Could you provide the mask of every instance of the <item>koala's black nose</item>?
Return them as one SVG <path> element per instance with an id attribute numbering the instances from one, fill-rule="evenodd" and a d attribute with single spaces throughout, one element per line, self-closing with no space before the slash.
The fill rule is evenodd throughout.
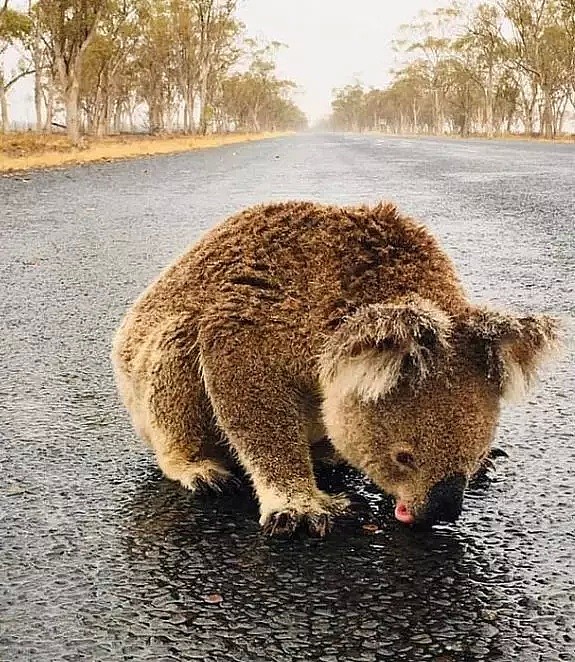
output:
<path id="1" fill-rule="evenodd" d="M 444 479 L 432 487 L 429 493 L 426 507 L 421 520 L 423 524 L 432 525 L 439 522 L 455 522 L 461 515 L 464 492 L 467 482 L 466 477 L 462 474 L 455 474 Z"/>

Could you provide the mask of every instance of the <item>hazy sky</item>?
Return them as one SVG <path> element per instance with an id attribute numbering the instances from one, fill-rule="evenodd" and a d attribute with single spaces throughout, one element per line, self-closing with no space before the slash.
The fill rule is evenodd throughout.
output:
<path id="1" fill-rule="evenodd" d="M 329 113 L 332 88 L 346 85 L 357 76 L 367 85 L 382 86 L 389 80 L 389 69 L 395 64 L 391 44 L 401 24 L 411 21 L 421 9 L 430 10 L 445 2 L 432 0 L 239 0 L 239 14 L 251 36 L 259 36 L 286 43 L 289 47 L 279 52 L 278 61 L 280 75 L 295 80 L 302 89 L 295 99 L 312 121 Z M 29 79 L 15 88 L 10 96 L 12 119 L 33 122 L 34 112 L 31 96 L 31 83 Z M 25 0 L 13 0 L 11 6 L 25 6 Z"/>
<path id="2" fill-rule="evenodd" d="M 289 46 L 279 54 L 278 62 L 281 75 L 293 79 L 303 88 L 297 100 L 310 119 L 314 120 L 330 112 L 331 90 L 352 81 L 356 75 L 367 85 L 382 86 L 389 80 L 389 71 L 394 63 L 394 54 L 391 49 L 391 42 L 397 35 L 397 30 L 400 25 L 411 21 L 421 9 L 431 10 L 445 2 L 428 0 L 240 0 L 240 15 L 249 33 L 284 42 Z"/>

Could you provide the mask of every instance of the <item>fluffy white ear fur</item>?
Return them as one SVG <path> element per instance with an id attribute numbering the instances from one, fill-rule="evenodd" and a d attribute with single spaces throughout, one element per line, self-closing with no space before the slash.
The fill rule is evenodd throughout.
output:
<path id="1" fill-rule="evenodd" d="M 320 362 L 321 372 L 320 376 L 324 389 L 340 398 L 353 394 L 365 401 L 375 401 L 396 387 L 409 358 L 409 376 L 416 382 L 422 381 L 428 374 L 436 354 L 447 347 L 451 321 L 445 313 L 428 301 L 418 296 L 414 296 L 395 304 L 372 304 L 359 309 L 345 321 L 326 344 Z"/>
<path id="2" fill-rule="evenodd" d="M 512 353 L 502 348 L 501 351 L 501 364 L 503 368 L 503 373 L 500 379 L 501 393 L 503 399 L 510 403 L 517 403 L 524 399 L 528 392 L 531 380 L 531 376 L 529 376 L 525 373 L 517 362 L 513 360 Z"/>
<path id="3" fill-rule="evenodd" d="M 354 394 L 364 401 L 374 401 L 393 389 L 399 380 L 400 373 L 403 357 L 397 353 L 388 351 L 366 350 L 357 356 L 341 361 L 337 371 L 329 386 L 330 391 L 338 393 L 341 398 Z"/>
<path id="4" fill-rule="evenodd" d="M 484 345 L 487 364 L 487 377 L 498 381 L 502 397 L 509 402 L 518 402 L 524 397 L 535 380 L 541 365 L 559 351 L 562 346 L 562 326 L 559 319 L 543 315 L 524 317 L 517 317 L 496 311 L 483 309 L 473 311 L 466 323 L 475 337 Z"/>

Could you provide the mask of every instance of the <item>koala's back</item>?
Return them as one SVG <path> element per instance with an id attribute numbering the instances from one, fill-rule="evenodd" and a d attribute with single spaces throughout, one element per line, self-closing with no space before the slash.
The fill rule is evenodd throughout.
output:
<path id="1" fill-rule="evenodd" d="M 381 204 L 374 207 L 337 207 L 308 202 L 287 202 L 253 207 L 232 217 L 212 230 L 172 265 L 144 292 L 131 311 L 131 335 L 144 335 L 167 317 L 185 314 L 208 327 L 218 325 L 221 335 L 225 326 L 231 335 L 241 326 L 252 325 L 261 330 L 271 327 L 274 332 L 315 338 L 335 327 L 360 305 L 394 300 L 412 291 L 436 303 L 448 312 L 455 312 L 465 305 L 465 298 L 451 261 L 425 227 L 399 214 L 392 204 Z"/>

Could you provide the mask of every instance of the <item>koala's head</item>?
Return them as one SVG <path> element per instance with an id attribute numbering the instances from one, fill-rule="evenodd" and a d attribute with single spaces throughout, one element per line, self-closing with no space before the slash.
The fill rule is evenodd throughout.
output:
<path id="1" fill-rule="evenodd" d="M 427 300 L 416 296 L 391 304 L 375 304 L 362 307 L 344 321 L 327 343 L 321 359 L 321 379 L 324 395 L 323 413 L 325 426 L 332 443 L 350 464 L 363 471 L 382 489 L 396 499 L 395 517 L 406 524 L 420 523 L 428 525 L 441 521 L 456 521 L 461 511 L 464 491 L 469 480 L 477 471 L 488 454 L 498 421 L 501 399 L 514 399 L 523 393 L 534 379 L 539 364 L 558 344 L 559 326 L 556 320 L 544 316 L 518 317 L 478 308 L 470 308 L 457 317 L 451 318 Z"/>

